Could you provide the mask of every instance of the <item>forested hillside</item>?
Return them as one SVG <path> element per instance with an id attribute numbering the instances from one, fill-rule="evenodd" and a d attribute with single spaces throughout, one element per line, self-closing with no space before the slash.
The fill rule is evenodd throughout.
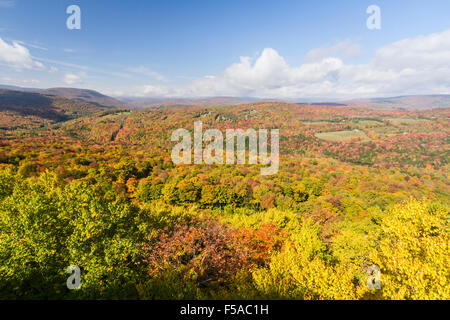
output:
<path id="1" fill-rule="evenodd" d="M 0 90 L 3 89 L 13 91 L 25 92 L 38 94 L 46 96 L 51 96 L 58 97 L 75 100 L 81 102 L 85 102 L 99 107 L 108 108 L 121 108 L 126 107 L 126 103 L 117 99 L 107 96 L 98 92 L 94 90 L 73 88 L 51 88 L 47 89 L 27 88 L 20 87 L 16 86 L 12 86 L 0 85 Z"/>
<path id="2" fill-rule="evenodd" d="M 335 106 L 314 106 L 269 102 L 223 107 L 196 107 L 140 111 L 84 109 L 82 117 L 75 117 L 74 111 L 53 101 L 51 112 L 66 118 L 46 118 L 52 121 L 68 120 L 53 126 L 42 127 L 27 137 L 15 130 L 0 131 L 0 298 L 77 299 L 96 298 L 165 299 L 450 299 L 449 228 L 450 181 L 449 176 L 450 109 L 414 111 L 382 110 Z M 280 170 L 275 176 L 261 176 L 260 165 L 173 165 L 170 155 L 174 143 L 170 138 L 174 129 L 185 128 L 192 132 L 195 121 L 202 121 L 204 129 L 257 128 L 280 129 Z M 81 289 L 70 291 L 66 286 L 68 265 L 81 267 Z M 381 290 L 370 290 L 367 285 L 367 268 L 377 264 L 381 270 Z M 44 118 L 40 113 L 28 114 L 21 108 L 22 116 Z M 9 106 L 7 111 L 17 115 L 17 109 Z"/>
<path id="3" fill-rule="evenodd" d="M 58 96 L 39 94 L 39 93 L 5 90 L 0 89 L 0 136 L 12 136 L 16 137 L 20 135 L 28 136 L 34 133 L 33 129 L 44 129 L 53 124 L 100 112 L 107 109 L 90 103 L 73 100 Z"/>

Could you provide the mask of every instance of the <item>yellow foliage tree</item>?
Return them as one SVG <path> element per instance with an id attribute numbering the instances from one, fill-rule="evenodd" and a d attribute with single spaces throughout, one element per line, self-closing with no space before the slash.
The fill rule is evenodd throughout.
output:
<path id="1" fill-rule="evenodd" d="M 351 264 L 340 264 L 334 265 L 326 260 L 326 248 L 319 236 L 320 228 L 310 220 L 305 220 L 299 232 L 293 236 L 286 246 L 284 251 L 273 256 L 268 268 L 260 268 L 253 272 L 253 278 L 257 289 L 263 296 L 275 299 L 336 299 L 340 300 L 347 299 L 357 299 L 368 291 L 364 283 L 360 281 L 363 272 L 361 268 Z"/>
<path id="2" fill-rule="evenodd" d="M 382 220 L 382 227 L 377 248 L 373 250 L 371 257 L 372 262 L 380 267 L 381 275 L 382 297 L 386 299 L 450 299 L 449 241 L 448 224 L 449 212 L 448 207 L 437 206 L 425 201 L 411 200 L 403 204 L 396 206 L 386 214 Z"/>

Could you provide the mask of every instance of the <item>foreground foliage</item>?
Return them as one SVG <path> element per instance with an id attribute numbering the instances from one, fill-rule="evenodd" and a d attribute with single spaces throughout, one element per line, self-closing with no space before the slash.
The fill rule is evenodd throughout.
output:
<path id="1" fill-rule="evenodd" d="M 151 205 L 136 206 L 133 199 L 116 193 L 108 181 L 75 181 L 60 184 L 57 175 L 47 172 L 35 178 L 22 181 L 14 171 L 9 169 L 1 171 L 0 261 L 0 291 L 3 298 L 204 298 L 219 297 L 242 298 L 339 299 L 381 298 L 386 299 L 449 299 L 448 207 L 425 201 L 410 200 L 373 216 L 371 222 L 366 222 L 364 237 L 359 237 L 360 231 L 342 225 L 343 230 L 332 239 L 323 236 L 323 226 L 304 214 L 275 209 L 262 213 L 250 210 L 245 213 L 231 213 L 209 219 L 203 210 L 190 211 L 183 208 L 169 205 L 160 211 Z M 82 290 L 70 292 L 65 286 L 65 269 L 70 265 L 79 265 L 82 271 Z M 378 264 L 382 271 L 382 291 L 372 293 L 366 286 L 366 268 L 372 264 Z M 346 250 L 345 246 L 361 246 L 359 251 Z M 341 239 L 352 233 L 353 244 Z"/>

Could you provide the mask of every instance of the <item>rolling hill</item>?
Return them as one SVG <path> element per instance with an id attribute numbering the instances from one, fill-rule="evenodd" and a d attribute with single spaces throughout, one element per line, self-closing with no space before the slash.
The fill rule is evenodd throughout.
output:
<path id="1" fill-rule="evenodd" d="M 32 92 L 17 91 L 0 89 L 0 130 L 9 132 L 5 136 L 16 135 L 22 131 L 33 130 L 39 128 L 44 128 L 51 124 L 65 121 L 100 112 L 109 109 L 89 103 L 57 96 L 48 95 Z"/>
<path id="2" fill-rule="evenodd" d="M 98 112 L 103 110 L 106 108 L 97 106 L 87 102 L 83 102 L 58 96 L 47 95 L 31 92 L 24 92 L 0 89 L 0 112 L 10 112 L 25 116 L 36 116 L 47 119 L 57 121 L 63 121 Z"/>
<path id="3" fill-rule="evenodd" d="M 202 98 L 143 98 L 139 99 L 131 98 L 124 99 L 137 109 L 153 108 L 157 107 L 160 108 L 190 106 L 203 106 L 212 107 L 216 106 L 237 105 L 247 103 L 251 103 L 261 101 L 266 101 L 262 99 L 247 97 L 204 97 Z"/>
<path id="4" fill-rule="evenodd" d="M 122 108 L 126 106 L 126 103 L 111 97 L 102 94 L 96 91 L 92 90 L 83 89 L 67 88 L 52 88 L 44 90 L 40 90 L 39 93 L 50 95 L 58 96 L 66 98 L 89 103 L 100 107 L 113 108 Z"/>
<path id="5" fill-rule="evenodd" d="M 94 90 L 71 88 L 51 88 L 47 89 L 27 88 L 0 84 L 0 89 L 42 94 L 48 96 L 61 97 L 91 104 L 99 107 L 110 108 L 140 109 L 153 108 L 165 109 L 167 108 L 197 106 L 211 107 L 220 106 L 227 106 L 258 102 L 277 101 L 282 101 L 279 99 L 264 99 L 252 97 L 210 97 L 188 98 L 147 98 L 125 97 L 119 99 L 105 95 Z M 303 99 L 289 99 L 285 102 L 295 102 L 300 105 L 323 106 L 340 106 L 357 107 L 381 110 L 418 110 L 448 108 L 450 107 L 450 95 L 442 94 L 437 95 L 419 95 L 388 97 L 383 97 L 364 99 L 355 99 L 343 101 L 339 100 L 321 101 L 316 102 Z"/>
<path id="6" fill-rule="evenodd" d="M 450 95 L 416 95 L 412 96 L 387 97 L 366 99 L 357 99 L 345 101 L 336 100 L 332 101 L 312 102 L 303 100 L 297 103 L 300 105 L 325 106 L 344 106 L 383 110 L 420 110 L 446 108 L 450 108 Z M 279 99 L 261 99 L 250 97 L 206 97 L 202 98 L 182 99 L 184 98 L 149 98 L 135 99 L 131 98 L 125 99 L 131 105 L 137 109 L 152 108 L 164 108 L 178 106 L 203 106 L 207 107 L 233 105 L 267 101 L 282 101 Z M 296 100 L 289 99 L 285 102 L 292 102 Z"/>
<path id="7" fill-rule="evenodd" d="M 354 100 L 343 102 L 341 103 L 353 107 L 361 107 L 373 109 L 386 110 L 423 110 L 427 109 L 450 108 L 450 95 L 414 95 L 412 96 L 403 96 L 387 98 L 375 98 L 363 100 Z"/>
<path id="8" fill-rule="evenodd" d="M 124 102 L 119 100 L 102 94 L 98 92 L 93 90 L 72 88 L 51 88 L 47 89 L 25 88 L 21 87 L 4 85 L 0 85 L 0 89 L 11 90 L 16 91 L 27 92 L 31 92 L 49 96 L 56 96 L 88 103 L 95 105 L 99 107 L 110 108 L 122 108 L 128 105 Z"/>

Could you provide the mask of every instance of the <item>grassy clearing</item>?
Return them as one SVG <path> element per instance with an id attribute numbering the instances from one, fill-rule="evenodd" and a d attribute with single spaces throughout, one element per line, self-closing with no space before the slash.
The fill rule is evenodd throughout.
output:
<path id="1" fill-rule="evenodd" d="M 323 121 L 316 122 L 310 121 L 312 122 L 304 122 L 305 125 L 312 126 L 317 126 L 326 125 L 335 124 L 335 123 Z"/>
<path id="2" fill-rule="evenodd" d="M 316 133 L 315 136 L 319 139 L 335 142 L 342 142 L 357 138 L 359 138 L 361 142 L 371 141 L 370 140 L 370 138 L 362 131 L 358 130 L 355 130 L 351 131 L 342 131 L 330 132 Z"/>
<path id="3" fill-rule="evenodd" d="M 414 124 L 423 123 L 428 121 L 430 120 L 422 119 L 404 118 L 387 118 L 389 119 L 385 119 L 390 122 L 394 125 L 410 125 Z"/>

